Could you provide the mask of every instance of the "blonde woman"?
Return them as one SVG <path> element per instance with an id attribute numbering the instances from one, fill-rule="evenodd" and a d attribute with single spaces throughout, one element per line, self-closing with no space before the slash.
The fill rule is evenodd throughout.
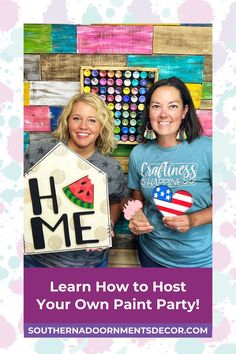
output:
<path id="1" fill-rule="evenodd" d="M 114 121 L 111 113 L 102 99 L 98 96 L 94 94 L 78 94 L 72 97 L 60 115 L 58 127 L 52 135 L 52 138 L 43 140 L 36 144 L 31 144 L 25 154 L 25 172 L 31 167 L 47 153 L 60 141 L 64 143 L 78 154 L 103 171 L 108 175 L 108 184 L 111 222 L 113 227 L 120 215 L 120 202 L 126 193 L 124 175 L 118 161 L 109 156 L 115 146 L 113 130 L 114 130 Z M 108 261 L 108 250 L 100 250 L 93 249 L 85 250 L 53 253 L 25 256 L 25 267 L 84 267 L 88 268 L 99 267 L 107 267 Z"/>

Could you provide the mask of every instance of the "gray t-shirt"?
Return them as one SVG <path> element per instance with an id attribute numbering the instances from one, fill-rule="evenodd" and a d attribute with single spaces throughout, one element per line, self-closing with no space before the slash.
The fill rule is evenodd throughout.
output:
<path id="1" fill-rule="evenodd" d="M 104 250 L 100 252 L 94 251 L 89 252 L 84 250 L 80 250 L 78 251 L 72 251 L 60 252 L 32 255 L 26 255 L 24 258 L 25 267 L 55 267 L 92 268 L 102 263 L 107 256 L 108 250 Z M 118 161 L 111 157 L 102 155 L 97 149 L 88 159 L 88 161 L 108 175 L 108 181 L 109 203 L 111 204 L 120 202 L 127 194 L 127 188 L 123 172 Z M 52 139 L 44 139 L 38 142 L 30 144 L 25 154 L 24 165 L 24 171 L 26 172 L 56 145 L 59 141 Z"/>

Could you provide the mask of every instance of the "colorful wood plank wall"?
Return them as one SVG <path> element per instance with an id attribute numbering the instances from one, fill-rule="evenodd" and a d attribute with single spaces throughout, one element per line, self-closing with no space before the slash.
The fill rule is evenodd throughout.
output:
<path id="1" fill-rule="evenodd" d="M 204 134 L 209 135 L 211 131 L 212 111 L 212 57 L 211 42 L 212 30 L 211 26 L 171 25 L 89 25 L 26 24 L 24 28 L 24 49 L 25 53 L 24 68 L 25 83 L 24 88 L 24 105 L 30 108 L 30 113 L 26 108 L 25 123 L 25 130 L 29 132 L 29 142 L 38 131 L 49 132 L 56 128 L 58 113 L 72 95 L 80 90 L 80 67 L 85 65 L 92 66 L 133 66 L 159 68 L 159 79 L 175 75 L 181 78 L 188 86 L 204 127 Z M 42 121 L 42 107 L 48 106 L 47 115 Z"/>
<path id="2" fill-rule="evenodd" d="M 24 143 L 25 149 L 32 142 L 48 137 L 51 131 L 55 130 L 60 113 L 69 98 L 75 93 L 80 91 L 80 66 L 91 66 L 95 67 L 106 66 L 130 66 L 154 68 L 159 68 L 159 80 L 175 75 L 182 79 L 188 86 L 194 101 L 197 112 L 203 126 L 205 135 L 212 136 L 212 29 L 210 25 L 160 25 L 156 24 L 148 25 L 89 25 L 25 24 L 24 29 L 24 98 L 25 126 Z M 117 228 L 118 233 L 110 262 L 113 267 L 120 266 L 137 266 L 137 254 L 132 252 L 136 241 L 131 235 L 126 237 L 128 232 L 127 225 L 122 219 Z M 113 154 L 119 159 L 126 172 L 128 157 L 133 145 L 120 145 Z"/>

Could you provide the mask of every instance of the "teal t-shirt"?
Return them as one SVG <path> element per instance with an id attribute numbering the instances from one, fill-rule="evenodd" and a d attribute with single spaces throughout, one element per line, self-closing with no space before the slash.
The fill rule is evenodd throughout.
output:
<path id="1" fill-rule="evenodd" d="M 164 185 L 169 187 L 173 194 L 179 190 L 185 190 L 191 193 L 193 198 L 193 204 L 186 214 L 204 209 L 212 205 L 212 187 L 211 183 L 212 173 L 212 139 L 204 136 L 196 139 L 190 143 L 186 141 L 180 143 L 173 147 L 165 148 L 152 141 L 145 144 L 139 144 L 132 150 L 129 161 L 129 167 L 128 184 L 129 188 L 141 191 L 145 199 L 144 211 L 151 225 L 154 226 L 154 230 L 150 233 L 139 236 L 140 245 L 144 251 L 151 259 L 160 264 L 167 267 L 176 267 L 180 268 L 185 267 L 212 267 L 212 225 L 208 224 L 191 228 L 188 232 L 184 233 L 171 230 L 164 226 L 162 220 L 163 216 L 157 209 L 155 204 L 152 199 L 152 192 L 154 188 L 160 185 Z"/>

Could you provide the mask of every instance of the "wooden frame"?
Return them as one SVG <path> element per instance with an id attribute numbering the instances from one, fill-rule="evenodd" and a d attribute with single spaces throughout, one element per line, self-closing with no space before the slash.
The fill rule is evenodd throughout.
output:
<path id="1" fill-rule="evenodd" d="M 87 66 L 81 66 L 80 73 L 80 88 L 81 92 L 93 92 L 99 95 L 106 102 L 114 117 L 116 126 L 114 132 L 116 140 L 118 144 L 130 144 L 134 145 L 141 141 L 142 136 L 138 133 L 140 130 L 140 125 L 141 113 L 144 107 L 145 95 L 148 87 L 158 80 L 158 68 L 151 68 L 123 66 L 101 66 L 97 67 Z M 97 72 L 97 76 L 92 76 L 93 72 Z M 105 83 L 101 84 L 101 79 L 105 79 Z M 109 78 L 113 80 L 113 82 L 108 83 Z M 114 75 L 119 72 L 119 77 Z M 91 83 L 94 78 L 96 83 Z M 149 73 L 153 73 L 153 77 L 150 76 Z M 104 76 L 99 76 L 102 72 Z M 146 92 L 143 94 L 141 89 Z M 113 93 L 109 93 L 110 88 L 110 92 L 114 91 Z"/>

